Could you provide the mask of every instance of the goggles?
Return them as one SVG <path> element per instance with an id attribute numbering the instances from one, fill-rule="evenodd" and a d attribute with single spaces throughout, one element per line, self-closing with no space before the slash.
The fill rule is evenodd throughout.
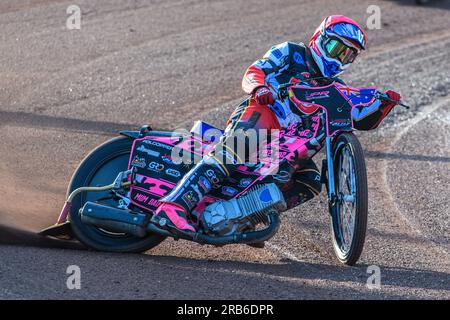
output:
<path id="1" fill-rule="evenodd" d="M 336 38 L 327 38 L 324 44 L 324 49 L 328 57 L 335 59 L 339 61 L 344 65 L 354 62 L 355 58 L 358 56 L 359 52 L 354 48 L 350 47 L 342 42 L 342 41 Z"/>

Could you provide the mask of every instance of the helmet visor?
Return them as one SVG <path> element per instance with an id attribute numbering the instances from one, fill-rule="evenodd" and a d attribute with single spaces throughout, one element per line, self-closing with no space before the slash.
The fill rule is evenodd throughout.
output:
<path id="1" fill-rule="evenodd" d="M 333 38 L 328 38 L 324 45 L 325 51 L 330 58 L 336 59 L 344 65 L 350 63 L 354 61 L 358 54 L 357 50 L 353 48 L 348 46 L 341 41 L 337 39 Z"/>

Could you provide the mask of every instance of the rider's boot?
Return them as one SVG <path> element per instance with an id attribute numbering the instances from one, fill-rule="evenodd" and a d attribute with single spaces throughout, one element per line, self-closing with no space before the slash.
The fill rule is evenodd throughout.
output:
<path id="1" fill-rule="evenodd" d="M 221 164 L 209 156 L 205 156 L 202 160 L 189 171 L 171 192 L 160 200 L 161 204 L 156 210 L 151 222 L 162 228 L 175 233 L 181 233 L 185 235 L 191 235 L 197 231 L 198 220 L 190 213 L 204 197 L 209 192 L 226 177 L 226 173 Z"/>
<path id="2" fill-rule="evenodd" d="M 195 233 L 196 229 L 193 223 L 189 220 L 189 215 L 185 208 L 180 205 L 176 203 L 168 202 L 163 202 L 157 209 L 151 221 L 159 226 L 164 229 L 171 230 L 178 230 L 186 234 Z"/>

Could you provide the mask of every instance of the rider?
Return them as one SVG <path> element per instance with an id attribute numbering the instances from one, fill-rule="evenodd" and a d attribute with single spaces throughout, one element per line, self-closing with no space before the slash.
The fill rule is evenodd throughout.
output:
<path id="1" fill-rule="evenodd" d="M 366 46 L 366 35 L 356 22 L 346 16 L 334 15 L 326 18 L 317 29 L 311 38 L 308 46 L 302 43 L 285 42 L 272 47 L 261 59 L 256 61 L 247 69 L 242 82 L 243 91 L 252 96 L 238 106 L 228 121 L 225 133 L 221 141 L 210 154 L 206 155 L 199 163 L 190 170 L 170 193 L 160 200 L 161 204 L 156 211 L 151 221 L 169 230 L 186 234 L 196 232 L 195 218 L 191 213 L 193 209 L 211 189 L 213 185 L 225 179 L 237 164 L 237 155 L 234 150 L 225 147 L 225 142 L 236 129 L 278 129 L 282 130 L 291 125 L 305 121 L 308 110 L 301 110 L 288 99 L 281 100 L 277 98 L 279 84 L 301 82 L 312 87 L 326 85 L 334 81 L 341 83 L 344 88 L 351 91 L 338 76 L 349 66 Z M 321 191 L 321 186 L 319 170 L 310 157 L 302 156 L 301 165 L 293 174 L 290 185 L 282 189 L 285 198 L 289 208 L 311 199 Z M 354 108 L 352 112 L 354 128 L 360 130 L 375 129 L 397 103 L 377 99 L 372 104 L 359 108 Z M 400 102 L 401 95 L 393 91 L 386 91 L 387 95 L 394 101 Z M 234 159 L 231 163 L 224 163 L 223 158 Z"/>

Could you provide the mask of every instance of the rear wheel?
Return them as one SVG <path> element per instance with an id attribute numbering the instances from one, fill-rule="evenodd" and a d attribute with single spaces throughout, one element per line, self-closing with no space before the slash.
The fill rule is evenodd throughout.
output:
<path id="1" fill-rule="evenodd" d="M 88 201 L 92 201 L 101 203 L 105 205 L 116 207 L 120 206 L 120 199 L 111 195 L 110 191 L 100 192 L 82 193 L 73 199 L 70 215 L 70 220 L 73 231 L 78 240 L 90 248 L 102 251 L 121 252 L 143 252 L 156 246 L 166 238 L 155 234 L 150 234 L 145 238 L 140 238 L 130 235 L 113 232 L 82 223 L 79 213 L 79 209 Z M 110 184 L 115 178 L 119 172 L 127 170 L 132 145 L 133 141 L 129 138 L 125 137 L 117 137 L 106 142 L 95 149 L 83 160 L 77 169 L 72 178 L 68 188 L 67 196 L 74 190 L 83 186 L 101 186 Z"/>
<path id="2" fill-rule="evenodd" d="M 337 258 L 343 263 L 349 265 L 354 265 L 360 257 L 364 245 L 367 226 L 368 204 L 367 176 L 364 155 L 361 145 L 355 135 L 351 133 L 344 133 L 337 138 L 333 146 L 333 158 L 335 174 L 335 193 L 337 197 L 335 204 L 330 206 L 331 220 L 331 226 L 333 245 Z"/>

